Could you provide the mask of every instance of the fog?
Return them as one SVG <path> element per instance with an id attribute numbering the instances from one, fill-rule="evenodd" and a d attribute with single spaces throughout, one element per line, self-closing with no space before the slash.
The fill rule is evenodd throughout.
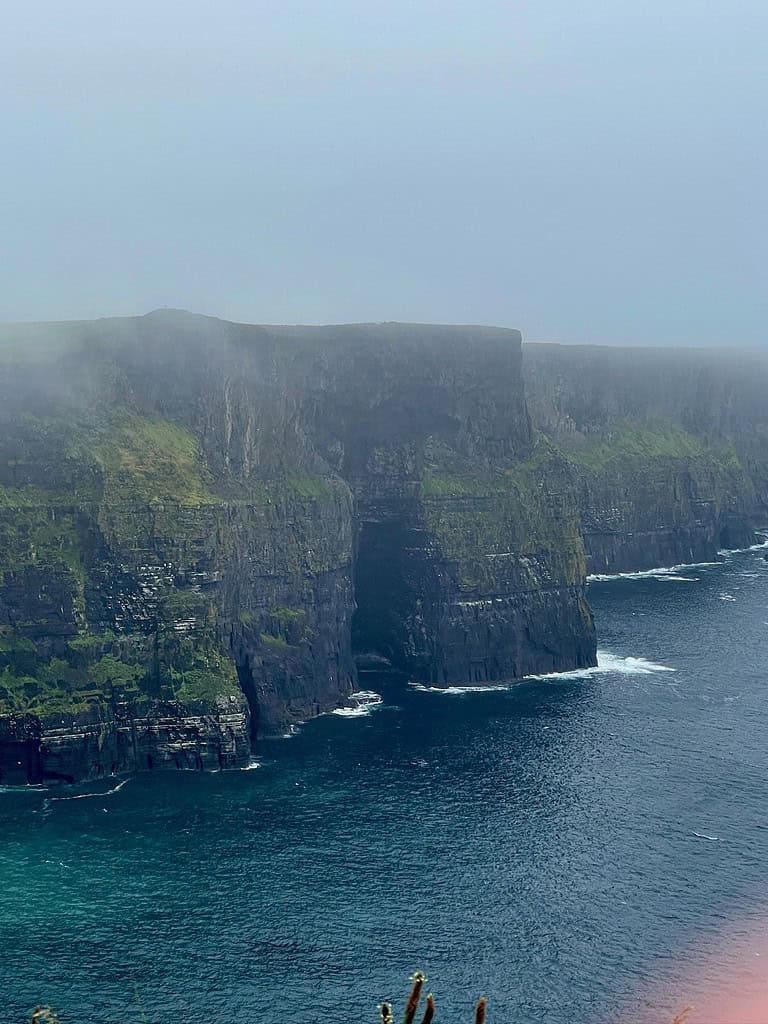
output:
<path id="1" fill-rule="evenodd" d="M 89 2 L 5 1 L 0 42 L 0 259 L 0 321 L 62 319 L 140 313 L 164 304 L 249 322 L 301 323 L 394 320 L 485 323 L 521 328 L 528 340 L 633 344 L 763 344 L 766 318 L 766 88 L 764 71 L 768 8 L 762 0 L 710 3 L 705 0 L 550 0 L 453 2 L 264 0 Z"/>

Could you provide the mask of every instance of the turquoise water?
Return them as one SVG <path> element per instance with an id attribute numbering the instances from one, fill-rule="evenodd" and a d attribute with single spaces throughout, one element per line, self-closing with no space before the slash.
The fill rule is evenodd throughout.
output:
<path id="1" fill-rule="evenodd" d="M 0 792 L 0 987 L 3 1023 L 21 1021 L 36 1002 L 53 1003 L 67 1022 L 257 1022 L 376 1021 L 376 1003 L 402 994 L 415 967 L 428 971 L 444 1023 L 467 1021 L 472 997 L 483 992 L 490 1000 L 489 1024 L 607 1022 L 623 1007 L 632 1021 L 681 990 L 690 951 L 714 951 L 723 928 L 746 919 L 768 900 L 768 706 L 768 565 L 756 551 L 664 576 L 594 583 L 589 591 L 599 627 L 602 669 L 483 693 L 424 693 L 393 677 L 368 677 L 364 685 L 383 693 L 384 704 L 366 717 L 323 716 L 290 739 L 263 744 L 254 770 L 212 775 L 164 774 L 60 791 Z"/>

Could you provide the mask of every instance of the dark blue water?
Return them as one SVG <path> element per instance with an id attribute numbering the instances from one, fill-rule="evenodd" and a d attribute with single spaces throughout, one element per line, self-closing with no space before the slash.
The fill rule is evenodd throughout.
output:
<path id="1" fill-rule="evenodd" d="M 415 967 L 427 970 L 445 1023 L 467 1021 L 473 996 L 489 996 L 491 1024 L 602 1022 L 630 1006 L 626 1021 L 653 1004 L 652 991 L 680 986 L 689 952 L 715 949 L 721 932 L 768 903 L 768 563 L 752 552 L 729 556 L 723 565 L 687 569 L 673 575 L 592 584 L 590 598 L 598 620 L 604 670 L 483 693 L 441 694 L 410 689 L 397 679 L 370 679 L 386 703 L 365 718 L 325 717 L 307 724 L 294 739 L 264 744 L 254 770 L 205 776 L 173 774 L 132 778 L 117 793 L 69 799 L 98 790 L 0 792 L 0 1000 L 3 1022 L 22 1021 L 35 1002 L 51 1003 L 68 1022 L 209 1022 L 247 1020 L 256 1024 L 374 1021 L 379 1000 L 402 994 Z"/>

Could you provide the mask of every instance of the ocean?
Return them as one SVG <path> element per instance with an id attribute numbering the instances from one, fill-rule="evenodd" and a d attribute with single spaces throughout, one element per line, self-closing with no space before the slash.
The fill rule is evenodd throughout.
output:
<path id="1" fill-rule="evenodd" d="M 708 993 L 762 984 L 762 922 L 768 915 L 768 564 L 759 550 L 724 555 L 721 563 L 591 582 L 589 592 L 599 634 L 599 669 L 528 680 L 505 689 L 428 691 L 392 674 L 365 675 L 363 685 L 383 699 L 358 715 L 327 715 L 305 724 L 291 738 L 261 743 L 250 770 L 215 774 L 155 774 L 65 789 L 0 790 L 0 1011 L 3 1024 L 23 1023 L 36 1003 L 54 1005 L 64 1024 L 213 1024 L 235 1020 L 258 1024 L 376 1021 L 382 999 L 404 1000 L 412 971 L 425 970 L 438 1004 L 437 1024 L 469 1024 L 475 997 L 489 997 L 489 1024 L 587 1024 L 667 1022 L 689 1002 L 706 1008 Z"/>

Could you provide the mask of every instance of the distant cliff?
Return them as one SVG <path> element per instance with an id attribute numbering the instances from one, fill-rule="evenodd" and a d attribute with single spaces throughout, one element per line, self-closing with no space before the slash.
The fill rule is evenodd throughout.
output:
<path id="1" fill-rule="evenodd" d="M 534 426 L 556 444 L 574 470 L 583 536 L 590 573 L 609 573 L 715 559 L 719 548 L 745 547 L 754 541 L 753 526 L 768 524 L 768 355 L 754 351 L 698 349 L 617 348 L 528 344 L 524 348 L 526 397 Z"/>
<path id="2" fill-rule="evenodd" d="M 8 781 L 74 780 L 139 768 L 242 766 L 254 735 L 286 731 L 291 723 L 339 705 L 356 686 L 355 653 L 374 652 L 420 680 L 436 685 L 506 679 L 594 663 L 596 638 L 584 591 L 585 562 L 570 466 L 551 445 L 534 437 L 525 405 L 519 333 L 496 329 L 368 325 L 333 328 L 269 328 L 242 326 L 172 310 L 145 317 L 0 329 L 0 779 Z"/>

